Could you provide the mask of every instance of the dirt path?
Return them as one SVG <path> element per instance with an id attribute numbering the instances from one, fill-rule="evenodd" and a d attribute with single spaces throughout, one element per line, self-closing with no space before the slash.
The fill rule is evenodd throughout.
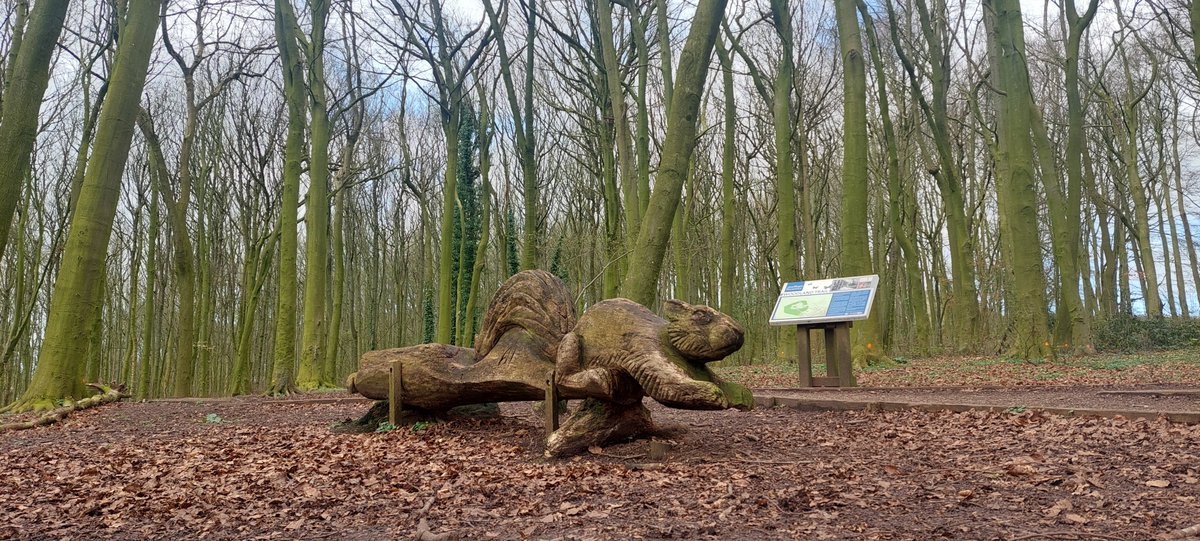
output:
<path id="1" fill-rule="evenodd" d="M 645 440 L 604 449 L 604 454 L 551 462 L 541 457 L 542 426 L 528 404 L 506 404 L 497 420 L 451 422 L 416 432 L 406 429 L 384 434 L 333 434 L 329 424 L 365 412 L 368 403 L 287 403 L 258 398 L 216 402 L 127 403 L 82 413 L 61 426 L 0 435 L 0 539 L 409 539 L 423 517 L 434 532 L 453 532 L 465 539 L 702 539 L 747 540 L 782 539 L 975 540 L 1062 539 L 1148 539 L 1200 523 L 1200 427 L 1157 420 L 1067 418 L 1033 413 L 807 412 L 779 408 L 742 412 L 685 412 L 652 407 L 657 420 L 682 432 L 666 462 L 647 465 Z"/>
<path id="2" fill-rule="evenodd" d="M 1143 385 L 1139 386 L 1054 386 L 1003 388 L 971 387 L 936 388 L 768 389 L 755 391 L 757 405 L 761 407 L 781 406 L 799 409 L 832 410 L 903 410 L 913 408 L 929 410 L 965 411 L 972 409 L 1013 412 L 1040 410 L 1062 415 L 1138 418 L 1155 418 L 1161 415 L 1175 422 L 1200 423 L 1200 387 L 1179 385 Z"/>

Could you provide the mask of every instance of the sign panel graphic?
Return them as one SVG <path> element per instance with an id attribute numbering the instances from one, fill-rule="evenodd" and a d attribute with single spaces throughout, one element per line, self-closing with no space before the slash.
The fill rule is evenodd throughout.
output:
<path id="1" fill-rule="evenodd" d="M 878 283 L 878 275 L 860 276 L 786 283 L 776 303 L 770 319 L 771 325 L 783 325 L 862 320 L 868 318 Z"/>

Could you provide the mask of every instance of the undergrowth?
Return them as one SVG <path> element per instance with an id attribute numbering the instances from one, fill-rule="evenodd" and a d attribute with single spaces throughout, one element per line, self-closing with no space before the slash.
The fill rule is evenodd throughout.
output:
<path id="1" fill-rule="evenodd" d="M 1179 349 L 1200 346 L 1200 321 L 1192 319 L 1164 318 L 1146 318 L 1123 314 L 1103 320 L 1097 320 L 1094 327 L 1095 343 L 1098 350 L 1113 352 L 1132 352 L 1137 351 Z"/>

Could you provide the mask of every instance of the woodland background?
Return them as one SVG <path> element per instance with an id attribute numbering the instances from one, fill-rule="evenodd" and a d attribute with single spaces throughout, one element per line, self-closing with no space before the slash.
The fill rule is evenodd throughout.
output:
<path id="1" fill-rule="evenodd" d="M 545 268 L 561 277 L 577 296 L 577 310 L 618 294 L 649 304 L 671 297 L 718 307 L 748 326 L 747 344 L 729 362 L 745 364 L 794 359 L 793 331 L 768 328 L 766 321 L 781 282 L 877 272 L 883 278 L 870 323 L 856 325 L 856 357 L 865 362 L 935 354 L 1002 354 L 1033 359 L 1112 348 L 1182 346 L 1200 341 L 1196 221 L 1200 7 L 1181 0 L 1019 3 L 1013 0 L 788 1 L 496 0 L 448 5 L 438 0 L 106 1 L 4 0 L 0 120 L 0 402 L 24 409 L 82 394 L 83 381 L 123 381 L 137 397 L 277 393 L 337 385 L 364 351 L 431 341 L 469 345 L 491 292 L 518 269 Z M 668 120 L 673 100 L 695 101 L 696 116 Z M 693 126 L 695 137 L 669 138 L 672 124 Z M 692 34 L 707 34 L 712 54 L 689 44 Z M 661 252 L 638 237 L 670 235 Z M 662 271 L 640 263 L 643 250 L 663 262 Z"/>

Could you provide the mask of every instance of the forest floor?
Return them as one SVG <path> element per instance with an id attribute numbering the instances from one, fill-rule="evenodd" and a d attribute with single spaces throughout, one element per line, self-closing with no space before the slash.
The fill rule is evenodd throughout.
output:
<path id="1" fill-rule="evenodd" d="M 499 418 L 414 426 L 377 434 L 334 434 L 331 424 L 363 414 L 372 404 L 340 393 L 277 399 L 254 397 L 218 400 L 126 402 L 77 413 L 58 426 L 0 434 L 0 539 L 415 539 L 422 518 L 432 531 L 464 539 L 724 539 L 1004 540 L 1163 539 L 1200 524 L 1200 425 L 1153 419 L 1066 417 L 1019 407 L 996 411 L 804 411 L 788 408 L 711 412 L 678 411 L 650 404 L 656 420 L 673 431 L 671 451 L 663 462 L 647 460 L 648 441 L 635 441 L 566 460 L 542 459 L 542 420 L 529 403 L 503 404 Z M 1048 393 L 1059 405 L 1074 406 L 1079 397 L 1103 396 L 1118 406 L 1200 411 L 1189 390 L 1200 389 L 1200 350 L 1124 356 L 1098 356 L 1029 366 L 985 359 L 917 359 L 902 367 L 862 373 L 858 381 L 877 397 L 916 399 L 935 386 L 960 395 L 1000 393 L 996 385 L 1010 386 L 1015 400 L 1032 403 L 1031 393 Z M 778 396 L 787 396 L 788 367 L 725 368 L 725 372 Z M 1148 389 L 1150 385 L 1182 393 L 1102 394 L 1111 391 Z M 993 378 L 973 379 L 983 369 Z"/>

